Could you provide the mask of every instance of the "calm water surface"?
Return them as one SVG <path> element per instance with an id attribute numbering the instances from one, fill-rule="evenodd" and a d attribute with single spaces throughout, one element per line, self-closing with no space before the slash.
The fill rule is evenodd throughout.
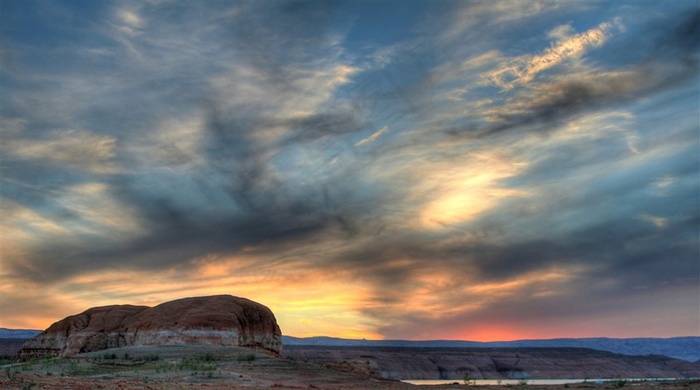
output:
<path id="1" fill-rule="evenodd" d="M 598 383 L 622 380 L 633 382 L 652 380 L 659 381 L 665 381 L 676 380 L 676 378 L 623 378 L 601 379 L 589 379 L 579 378 L 577 379 L 532 379 L 524 380 L 527 384 L 536 385 L 561 385 L 587 382 L 592 383 Z M 471 385 L 511 385 L 523 383 L 523 380 L 517 379 L 505 379 L 501 380 L 491 379 L 478 379 L 469 381 Z M 456 383 L 464 384 L 464 380 L 454 379 L 450 379 L 448 380 L 402 380 L 402 382 L 418 385 L 436 385 Z"/>

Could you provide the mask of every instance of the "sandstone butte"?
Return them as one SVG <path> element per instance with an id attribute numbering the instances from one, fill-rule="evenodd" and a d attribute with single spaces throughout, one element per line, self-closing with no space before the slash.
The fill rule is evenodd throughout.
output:
<path id="1" fill-rule="evenodd" d="M 282 347 L 281 331 L 271 310 L 263 305 L 247 299 L 228 295 L 185 298 L 163 303 L 154 307 L 127 305 L 114 305 L 91 308 L 82 313 L 70 316 L 53 324 L 42 333 L 24 343 L 18 357 L 22 359 L 37 356 L 69 356 L 81 353 L 126 346 L 149 345 L 203 344 L 246 347 L 279 355 Z"/>

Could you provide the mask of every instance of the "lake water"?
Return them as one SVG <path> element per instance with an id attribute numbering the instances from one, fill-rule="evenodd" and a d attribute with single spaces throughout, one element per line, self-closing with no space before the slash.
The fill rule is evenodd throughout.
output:
<path id="1" fill-rule="evenodd" d="M 600 383 L 612 381 L 625 380 L 631 382 L 635 382 L 652 380 L 659 381 L 665 381 L 676 380 L 676 378 L 625 378 L 603 379 L 580 379 L 530 379 L 524 380 L 527 384 L 534 385 L 561 385 L 587 382 L 590 383 Z M 478 379 L 469 381 L 471 385 L 515 385 L 524 382 L 520 379 L 504 379 L 500 380 L 492 379 Z M 440 385 L 456 383 L 460 384 L 464 384 L 464 380 L 454 379 L 447 380 L 402 380 L 402 382 L 418 385 Z"/>

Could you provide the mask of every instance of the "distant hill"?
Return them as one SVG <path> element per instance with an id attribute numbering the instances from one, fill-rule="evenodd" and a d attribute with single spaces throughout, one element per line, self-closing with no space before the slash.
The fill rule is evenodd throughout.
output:
<path id="1" fill-rule="evenodd" d="M 33 337 L 42 332 L 42 331 L 38 330 L 22 329 L 12 329 L 4 328 L 0 327 L 0 338 L 9 339 L 28 339 Z"/>
<path id="2" fill-rule="evenodd" d="M 5 358 L 15 356 L 20 349 L 21 349 L 24 342 L 42 332 L 37 330 L 19 329 L 14 329 L 0 328 L 0 356 Z"/>
<path id="3" fill-rule="evenodd" d="M 311 362 L 319 365 L 365 373 L 386 379 L 429 379 L 458 380 L 466 377 L 476 379 L 522 379 L 621 378 L 700 378 L 700 362 L 690 362 L 663 356 L 631 356 L 593 349 L 560 347 L 552 348 L 534 348 L 506 347 L 494 348 L 396 347 L 312 346 L 286 345 L 283 355 L 296 361 Z"/>
<path id="4" fill-rule="evenodd" d="M 484 342 L 445 340 L 417 341 L 399 340 L 359 340 L 323 337 L 299 338 L 288 336 L 283 336 L 283 345 L 316 346 L 376 347 L 440 348 L 584 348 L 610 352 L 633 356 L 660 355 L 692 362 L 700 361 L 700 337 L 648 338 L 631 338 L 627 339 L 609 338 L 570 338 L 535 340 L 524 340 L 500 342 Z"/>

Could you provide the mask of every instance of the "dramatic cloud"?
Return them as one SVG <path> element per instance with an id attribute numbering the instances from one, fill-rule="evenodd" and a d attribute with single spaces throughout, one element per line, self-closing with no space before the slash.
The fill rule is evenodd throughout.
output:
<path id="1" fill-rule="evenodd" d="M 229 293 L 257 300 L 273 308 L 285 334 L 380 338 L 454 338 L 487 340 L 542 337 L 698 335 L 699 308 L 700 148 L 698 71 L 700 10 L 695 3 L 420 2 L 407 6 L 400 2 L 24 2 L 2 2 L 0 123 L 1 127 L 1 326 L 39 328 L 89 306 L 116 303 L 152 304 L 184 296 Z"/>

